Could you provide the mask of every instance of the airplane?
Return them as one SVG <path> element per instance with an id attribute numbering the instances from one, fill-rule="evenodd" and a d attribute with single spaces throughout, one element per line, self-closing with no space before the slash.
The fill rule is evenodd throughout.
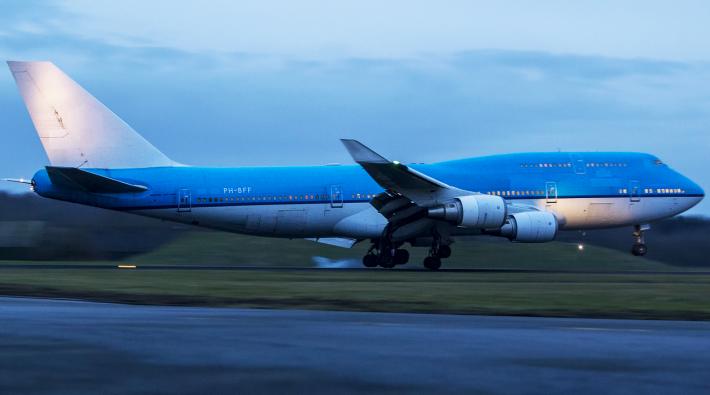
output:
<path id="1" fill-rule="evenodd" d="M 237 233 L 284 238 L 300 238 L 348 248 L 359 242 L 370 242 L 370 247 L 362 262 L 365 267 L 391 268 L 409 262 L 407 246 L 430 248 L 422 266 L 436 271 L 451 254 L 451 245 L 459 236 L 482 235 L 505 238 L 517 243 L 538 243 L 554 241 L 559 231 L 633 226 L 631 252 L 639 257 L 647 253 L 644 235 L 651 222 L 676 215 L 693 207 L 704 198 L 704 189 L 651 154 L 626 152 L 570 152 L 518 153 L 459 159 L 427 164 L 407 164 L 387 159 L 354 139 L 341 140 L 356 165 L 214 168 L 186 166 L 167 157 L 51 62 L 7 61 L 50 163 L 30 180 L 5 179 L 30 184 L 33 191 L 43 197 Z"/>

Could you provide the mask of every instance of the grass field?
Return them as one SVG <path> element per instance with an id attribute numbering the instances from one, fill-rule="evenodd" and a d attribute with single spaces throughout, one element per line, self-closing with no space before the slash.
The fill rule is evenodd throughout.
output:
<path id="1" fill-rule="evenodd" d="M 189 233 L 150 253 L 133 257 L 125 261 L 136 264 L 177 264 L 291 266 L 314 266 L 319 257 L 327 261 L 346 261 L 349 266 L 360 267 L 360 259 L 366 252 L 369 245 L 363 242 L 350 250 L 302 240 L 272 239 L 217 232 L 198 231 Z M 518 244 L 494 238 L 475 238 L 452 244 L 453 256 L 444 261 L 444 268 L 539 268 L 549 270 L 603 270 L 639 270 L 672 271 L 680 269 L 671 265 L 637 257 L 602 247 L 588 246 L 581 253 L 575 244 L 557 242 L 538 244 Z M 409 266 L 421 267 L 421 263 L 427 252 L 427 248 L 410 248 L 411 257 Z"/>
<path id="2" fill-rule="evenodd" d="M 479 314 L 686 319 L 710 319 L 710 276 L 702 275 L 589 274 L 445 273 L 364 270 L 360 271 L 325 270 L 311 271 L 194 271 L 88 270 L 19 270 L 7 269 L 1 271 L 0 294 L 63 297 L 129 303 L 174 305 L 263 307 L 378 311 Z"/>
<path id="3" fill-rule="evenodd" d="M 445 262 L 445 267 L 539 269 L 552 271 L 544 273 L 439 272 L 392 270 L 313 270 L 309 271 L 271 270 L 140 270 L 141 265 L 176 264 L 287 266 L 314 266 L 314 256 L 323 261 L 356 265 L 366 246 L 345 250 L 304 241 L 274 240 L 210 232 L 195 232 L 175 241 L 152 253 L 135 257 L 124 262 L 137 265 L 138 269 L 79 270 L 3 268 L 0 272 L 0 294 L 61 297 L 129 303 L 175 305 L 263 307 L 407 312 L 639 318 L 650 319 L 710 319 L 710 276 L 600 248 L 587 248 L 581 253 L 575 245 L 560 243 L 521 245 L 485 241 L 455 244 L 453 257 Z M 413 253 L 411 266 L 417 267 L 425 249 Z M 604 271 L 634 271 L 629 273 L 604 273 Z M 116 268 L 116 262 L 98 262 Z M 554 273 L 559 270 L 580 272 Z M 658 272 L 680 272 L 672 275 Z M 1 266 L 16 262 L 3 262 Z"/>

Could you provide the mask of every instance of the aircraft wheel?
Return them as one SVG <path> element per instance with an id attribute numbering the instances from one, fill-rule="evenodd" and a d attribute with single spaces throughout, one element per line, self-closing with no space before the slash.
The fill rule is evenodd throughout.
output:
<path id="1" fill-rule="evenodd" d="M 637 243 L 632 246 L 632 248 L 631 253 L 635 256 L 642 256 L 646 255 L 647 251 L 647 248 L 645 244 L 641 243 Z"/>
<path id="2" fill-rule="evenodd" d="M 392 256 L 386 255 L 383 254 L 378 257 L 378 265 L 384 268 L 393 268 L 395 265 L 395 263 Z"/>
<path id="3" fill-rule="evenodd" d="M 425 258 L 423 263 L 424 267 L 430 270 L 438 270 L 441 266 L 441 262 L 440 258 L 434 256 L 430 256 Z"/>
<path id="4" fill-rule="evenodd" d="M 438 251 L 437 255 L 441 258 L 449 258 L 451 255 L 452 251 L 450 246 L 446 245 L 441 245 L 438 250 Z"/>
<path id="5" fill-rule="evenodd" d="M 399 265 L 406 264 L 409 260 L 410 255 L 408 251 L 404 249 L 397 249 L 392 259 L 392 260 L 395 265 Z"/>
<path id="6" fill-rule="evenodd" d="M 368 254 L 363 257 L 363 258 L 362 262 L 365 267 L 372 268 L 377 267 L 378 263 L 377 260 L 377 256 L 373 254 Z"/>

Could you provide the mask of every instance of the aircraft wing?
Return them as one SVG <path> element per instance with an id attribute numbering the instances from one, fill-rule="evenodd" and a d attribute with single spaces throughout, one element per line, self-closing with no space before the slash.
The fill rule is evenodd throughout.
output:
<path id="1" fill-rule="evenodd" d="M 458 196 L 472 194 L 473 192 L 458 189 L 396 161 L 391 161 L 386 159 L 358 141 L 350 139 L 341 139 L 342 142 L 354 160 L 381 186 L 393 197 L 398 196 L 405 197 L 418 205 L 424 207 Z"/>

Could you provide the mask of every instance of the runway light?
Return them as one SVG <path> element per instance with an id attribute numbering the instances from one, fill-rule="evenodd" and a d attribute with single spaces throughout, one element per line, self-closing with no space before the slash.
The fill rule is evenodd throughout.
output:
<path id="1" fill-rule="evenodd" d="M 138 267 L 135 265 L 118 265 L 117 267 L 120 269 L 135 269 Z"/>
<path id="2" fill-rule="evenodd" d="M 584 245 L 580 243 L 579 245 L 578 243 L 578 249 L 579 251 L 583 251 L 584 249 Z"/>

